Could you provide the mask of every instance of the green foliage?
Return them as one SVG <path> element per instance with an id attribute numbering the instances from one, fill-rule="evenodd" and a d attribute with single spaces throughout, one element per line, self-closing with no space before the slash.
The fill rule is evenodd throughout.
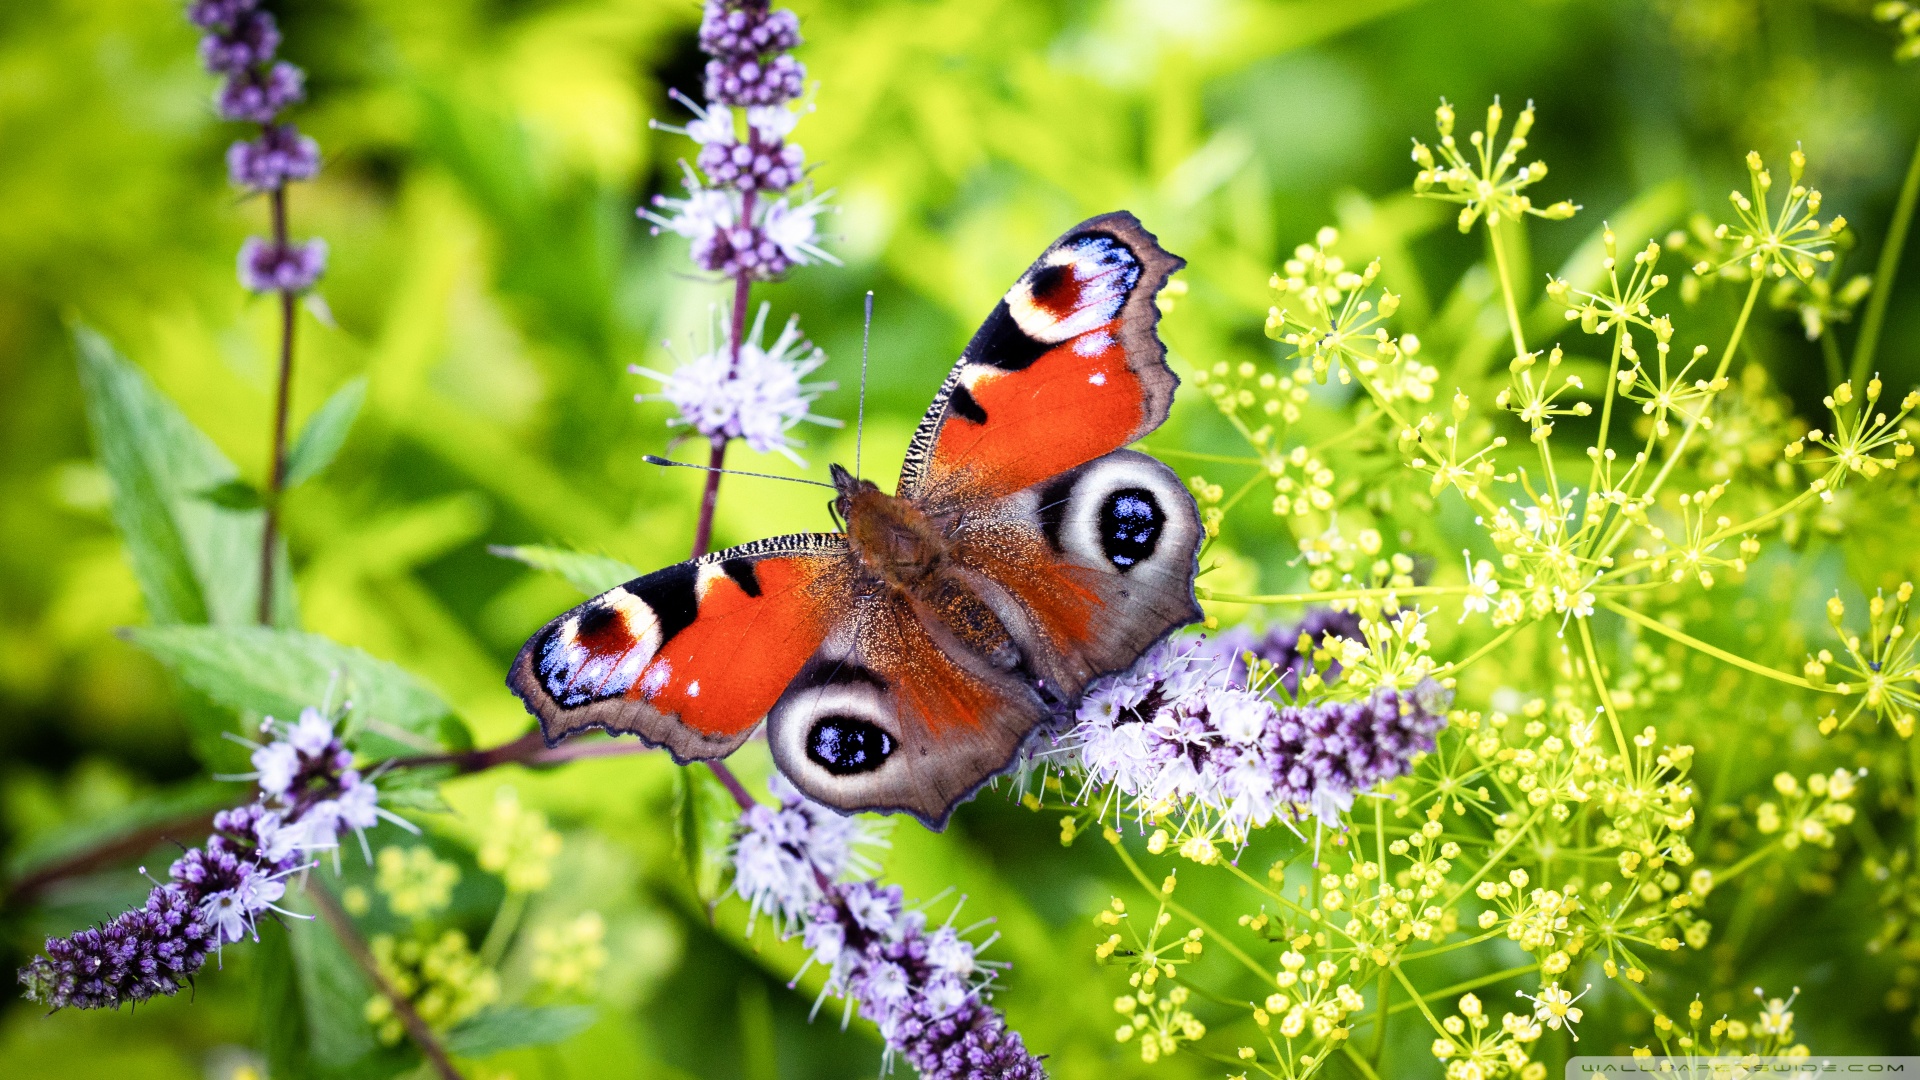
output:
<path id="1" fill-rule="evenodd" d="M 314 71 L 300 121 L 326 151 L 321 179 L 294 191 L 294 230 L 330 241 L 329 325 L 301 313 L 273 631 L 253 623 L 278 338 L 275 312 L 237 292 L 233 251 L 266 214 L 225 187 L 221 125 L 174 0 L 115 0 L 0 13 L 0 112 L 10 151 L 0 173 L 0 684 L 0 772 L 9 881 L 122 830 L 207 808 L 232 788 L 192 777 L 244 770 L 248 722 L 352 697 L 368 757 L 504 743 L 529 727 L 501 677 L 528 633 L 589 594 L 685 556 L 701 478 L 641 463 L 669 449 L 665 406 L 634 403 L 628 362 L 664 369 L 726 291 L 685 273 L 684 246 L 633 221 L 634 205 L 675 185 L 685 141 L 644 124 L 685 119 L 664 90 L 697 88 L 693 4 L 610 1 L 278 4 L 288 54 Z M 1530 420 L 1487 406 L 1514 382 L 1512 329 L 1593 392 L 1607 384 L 1613 344 L 1536 287 L 1552 273 L 1573 294 L 1604 292 L 1607 221 L 1624 259 L 1678 227 L 1686 260 L 1731 258 L 1691 216 L 1724 213 L 1748 149 L 1779 162 L 1801 140 L 1819 171 L 1849 273 L 1875 272 L 1917 129 L 1910 7 L 1746 2 L 925 3 L 798 3 L 817 108 L 797 134 L 842 211 L 827 228 L 846 267 L 809 269 L 763 291 L 778 319 L 798 310 L 841 385 L 815 411 L 851 420 L 863 290 L 878 292 L 865 454 L 874 474 L 896 462 L 941 373 L 1009 281 L 1066 224 L 1124 205 L 1191 263 L 1164 327 L 1183 386 L 1171 421 L 1146 446 L 1219 491 L 1205 587 L 1222 597 L 1322 592 L 1299 546 L 1334 524 L 1374 529 L 1422 582 L 1465 596 L 1473 561 L 1501 556 L 1458 491 L 1432 498 L 1362 387 L 1307 379 L 1286 390 L 1300 420 L 1256 447 L 1207 388 L 1291 376 L 1293 348 L 1266 338 L 1267 278 L 1329 221 L 1349 267 L 1400 298 L 1390 333 L 1417 337 L 1439 413 L 1459 387 L 1476 405 L 1462 457 L 1507 436 L 1493 464 L 1588 487 L 1585 458 L 1540 459 Z M 1660 951 L 1644 984 L 1598 973 L 1577 1049 L 1613 1050 L 1668 1039 L 1697 991 L 1712 1021 L 1801 984 L 1796 1032 L 1819 1053 L 1911 1050 L 1912 772 L 1889 705 L 1824 738 L 1818 727 L 1833 695 L 1727 663 L 1697 643 L 1810 684 L 1887 652 L 1889 619 L 1869 598 L 1918 573 L 1911 468 L 1780 512 L 1747 570 L 1596 611 L 1592 644 L 1624 726 L 1693 746 L 1690 843 L 1720 879 L 1697 898 L 1707 944 Z M 459 932 L 498 953 L 502 1000 L 447 1033 L 473 1076 L 870 1076 L 879 1048 L 871 1027 L 807 1017 L 822 976 L 791 942 L 742 935 L 745 908 L 723 892 L 724 796 L 709 776 L 645 755 L 464 778 L 420 770 L 382 790 L 463 873 L 447 912 L 408 921 L 371 899 L 369 933 Z M 1260 952 L 1241 887 L 1209 884 L 1173 848 L 1059 842 L 1060 792 L 1036 816 L 989 789 L 938 836 L 903 826 L 881 861 L 913 897 L 966 892 L 963 920 L 997 918 L 1001 1006 L 1058 1077 L 1232 1075 L 1283 948 Z M 123 1016 L 0 1010 L 0 1074 L 229 1077 L 256 1053 L 271 1076 L 417 1076 L 417 1055 L 379 1043 L 364 1014 L 372 989 L 323 925 L 293 918 L 228 951 L 189 995 Z M 1890 403 L 1920 375 L 1912 252 L 1894 289 L 1847 315 L 1847 276 L 1761 292 L 1683 470 L 1688 491 L 1739 481 L 1715 510 L 1747 523 L 1796 499 L 1814 474 L 1776 451 L 1833 416 L 1821 401 L 1853 367 L 1854 318 L 1872 325 Z M 1573 222 L 1459 237 L 1456 209 L 1412 196 L 1405 153 L 1442 93 L 1476 111 L 1496 94 L 1540 101 L 1536 148 L 1554 170 L 1525 193 L 1584 206 Z M 1168 900 L 1260 958 L 1256 973 L 1213 944 L 1178 970 L 1205 993 L 1140 1009 L 1180 1045 L 1151 1065 L 1115 1037 L 1126 974 L 1095 964 L 1116 894 L 1143 920 Z M 1582 638 L 1541 623 L 1461 673 L 1459 694 L 1509 750 L 1533 749 L 1522 707 L 1553 723 L 1598 706 Z M 506 776 L 564 840 L 549 885 L 507 921 L 506 888 L 472 858 Z M 11 957 L 122 908 L 147 887 L 128 865 L 64 886 L 9 927 Z M 727 477 L 716 529 L 721 544 L 827 525 L 817 489 Z M 1697 341 L 1725 345 L 1751 284 L 1670 259 L 1681 362 Z M 1433 1032 L 1396 983 L 1385 1037 L 1356 1017 L 1352 1045 L 1388 1076 L 1440 1076 Z M 1485 979 L 1488 1005 L 1540 980 L 1501 974 L 1540 959 L 1504 937 L 1422 960 L 1424 992 Z M 1281 893 L 1322 889 L 1302 841 L 1262 834 L 1239 858 L 1252 877 L 1285 860 Z M 112 800 L 27 800 L 105 762 L 139 779 Z M 1439 663 L 1462 661 L 1492 635 L 1448 611 L 1426 622 Z M 1590 445 L 1605 396 L 1563 389 L 1552 424 Z M 582 991 L 536 978 L 593 955 L 588 911 L 604 918 L 604 963 Z M 1847 823 L 1808 778 L 1868 767 Z M 1297 615 L 1298 603 L 1209 601 L 1222 622 Z M 803 449 L 811 471 L 853 456 L 850 429 Z M 1638 437 L 1642 400 L 1619 400 L 1612 446 Z M 1501 768 L 1463 745 L 1426 774 Z M 1274 517 L 1280 476 L 1294 478 L 1304 513 Z M 756 792 L 769 762 L 752 744 L 735 761 Z M 1850 652 L 1823 607 L 1836 594 L 1859 646 Z M 343 894 L 373 877 L 349 841 Z M 730 465 L 797 475 L 736 448 Z M 1457 992 L 1430 1001 L 1437 1022 L 1460 1012 Z M 1194 1053 L 1180 1011 L 1211 1032 Z M 1577 1048 L 1548 1032 L 1539 1061 Z M 1338 1052 L 1324 1075 L 1366 1075 Z M 1357 851 L 1322 837 L 1345 873 Z M 1701 892 L 1683 878 L 1653 906 Z"/>
<path id="2" fill-rule="evenodd" d="M 289 449 L 283 486 L 288 489 L 296 487 L 317 476 L 332 462 L 343 446 L 365 400 L 368 383 L 366 377 L 362 376 L 348 381 L 314 412 Z"/>
<path id="3" fill-rule="evenodd" d="M 592 1025 L 597 1017 L 597 1009 L 583 1006 L 547 1006 L 543 1007 L 505 1007 L 488 1010 L 452 1029 L 448 1034 L 447 1043 L 449 1051 L 464 1057 L 485 1058 L 502 1051 L 523 1047 L 544 1046 L 565 1041 Z"/>
<path id="4" fill-rule="evenodd" d="M 172 626 L 128 630 L 128 637 L 209 698 L 246 715 L 294 720 L 304 708 L 326 708 L 352 703 L 352 731 L 362 731 L 378 744 L 373 751 L 391 753 L 435 748 L 440 742 L 459 741 L 458 726 L 444 700 L 399 667 L 314 634 L 260 627 L 208 627 Z"/>

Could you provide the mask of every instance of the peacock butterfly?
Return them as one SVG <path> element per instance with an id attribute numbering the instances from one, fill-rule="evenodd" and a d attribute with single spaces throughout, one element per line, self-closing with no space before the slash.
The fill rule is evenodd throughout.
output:
<path id="1" fill-rule="evenodd" d="M 1165 421 L 1178 380 L 1166 363 L 1154 297 L 1185 261 L 1165 251 L 1130 213 L 1118 212 L 1086 220 L 1050 245 L 1004 296 L 961 354 L 914 434 L 895 495 L 833 466 L 834 505 L 845 531 L 775 537 L 713 553 L 634 579 L 555 618 L 523 646 L 507 678 L 552 743 L 589 728 L 637 735 L 683 762 L 729 755 L 765 720 L 775 764 L 801 791 L 841 811 L 905 811 L 940 829 L 956 805 L 1009 765 L 1030 733 L 1101 675 L 1123 670 L 1171 631 L 1202 617 L 1193 593 L 1202 529 L 1195 504 L 1172 469 L 1126 448 Z"/>

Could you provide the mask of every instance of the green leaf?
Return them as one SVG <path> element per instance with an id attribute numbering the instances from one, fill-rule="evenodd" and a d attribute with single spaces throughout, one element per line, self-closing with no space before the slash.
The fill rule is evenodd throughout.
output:
<path id="1" fill-rule="evenodd" d="M 261 508 L 264 504 L 263 495 L 251 484 L 237 477 L 195 492 L 195 497 L 223 508 L 231 510 L 253 510 Z"/>
<path id="2" fill-rule="evenodd" d="M 87 414 L 99 460 L 112 485 L 112 513 L 153 623 L 248 624 L 257 618 L 259 574 L 244 569 L 258 564 L 265 515 L 257 508 L 233 508 L 204 496 L 239 479 L 238 469 L 138 368 L 121 356 L 103 336 L 83 326 L 73 329 Z M 289 626 L 298 620 L 284 548 L 276 558 L 275 623 Z"/>
<path id="3" fill-rule="evenodd" d="M 266 1059 L 272 1077 L 299 1076 L 305 1073 L 305 1048 L 308 1036 L 297 967 L 291 945 L 291 931 L 284 921 L 267 920 L 260 928 L 260 941 L 252 961 L 258 973 L 256 984 L 256 1045 Z"/>
<path id="4" fill-rule="evenodd" d="M 364 1015 L 365 1004 L 376 991 L 329 928 L 319 919 L 287 920 L 299 995 L 307 1036 L 307 1052 L 315 1066 L 336 1069 L 349 1065 L 380 1051 Z"/>
<path id="5" fill-rule="evenodd" d="M 682 871 L 703 901 L 711 904 L 719 897 L 728 865 L 727 850 L 733 826 L 739 815 L 737 804 L 708 769 L 696 767 L 675 769 L 673 816 L 675 849 Z"/>
<path id="6" fill-rule="evenodd" d="M 456 1026 L 446 1035 L 446 1049 L 459 1057 L 482 1058 L 501 1051 L 519 1047 L 549 1045 L 562 1042 L 591 1026 L 597 1018 L 598 1010 L 587 1006 L 554 1006 L 538 1007 L 508 1006 L 485 1011 Z"/>
<path id="7" fill-rule="evenodd" d="M 362 749 L 378 753 L 409 752 L 443 744 L 451 709 L 438 695 L 400 667 L 319 635 L 261 627 L 171 627 L 134 628 L 127 637 L 175 672 L 183 681 L 220 703 L 249 714 L 291 719 L 304 708 L 351 700 L 354 727 L 362 736 Z"/>
<path id="8" fill-rule="evenodd" d="M 282 488 L 291 489 L 318 475 L 330 464 L 344 444 L 365 400 L 368 382 L 364 375 L 351 380 L 334 393 L 308 420 L 289 451 Z"/>
<path id="9" fill-rule="evenodd" d="M 551 546 L 522 545 L 518 546 L 490 546 L 489 551 L 494 555 L 519 561 L 533 567 L 558 574 L 584 594 L 596 595 L 640 576 L 640 571 L 626 563 L 608 556 L 589 554 Z"/>

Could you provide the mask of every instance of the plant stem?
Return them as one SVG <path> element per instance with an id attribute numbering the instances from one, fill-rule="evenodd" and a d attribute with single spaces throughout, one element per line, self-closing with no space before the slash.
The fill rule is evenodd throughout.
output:
<path id="1" fill-rule="evenodd" d="M 281 329 L 270 467 L 265 491 L 258 603 L 258 623 L 270 626 L 274 620 L 274 555 L 278 533 L 279 504 L 286 465 L 286 436 L 288 423 L 295 326 L 295 293 L 282 289 L 279 294 Z M 288 233 L 285 188 L 283 184 L 270 192 L 270 201 L 274 243 L 281 252 L 287 249 Z"/>
<path id="2" fill-rule="evenodd" d="M 707 475 L 695 536 L 692 557 L 696 559 L 706 554 L 711 545 L 711 535 L 721 477 L 728 439 L 724 434 L 715 434 L 711 440 L 709 464 L 711 471 Z M 735 276 L 729 340 L 730 360 L 729 379 L 737 372 L 746 325 L 751 279 L 745 270 Z M 750 190 L 743 194 L 743 220 L 750 220 L 754 192 Z"/>
<path id="3" fill-rule="evenodd" d="M 1592 636 L 1588 618 L 1576 619 L 1591 680 L 1607 718 L 1618 748 L 1623 758 L 1631 760 L 1632 754 L 1606 684 Z"/>
<path id="4" fill-rule="evenodd" d="M 482 963 L 489 968 L 497 968 L 505 954 L 507 947 L 524 915 L 528 900 L 528 894 L 515 890 L 509 890 L 488 930 L 478 954 Z"/>
<path id="5" fill-rule="evenodd" d="M 94 871 L 144 853 L 163 842 L 169 841 L 186 846 L 187 839 L 210 830 L 216 809 L 208 809 L 166 821 L 157 822 L 114 837 L 31 871 L 8 883 L 0 895 L 0 901 L 9 906 L 29 902 L 57 882 Z"/>
<path id="6" fill-rule="evenodd" d="M 1487 230 L 1494 257 L 1506 315 L 1512 339 L 1516 358 L 1527 353 L 1524 334 L 1511 281 L 1498 225 L 1489 220 Z"/>
<path id="7" fill-rule="evenodd" d="M 1920 195 L 1920 140 L 1916 140 L 1915 148 L 1875 270 L 1872 293 L 1868 301 L 1854 353 L 1850 379 L 1855 386 L 1855 394 L 1861 397 L 1882 329 L 1900 259 Z"/>
<path id="8" fill-rule="evenodd" d="M 1819 692 L 1839 694 L 1834 688 L 1815 684 L 1806 679 L 1778 671 L 1719 648 L 1672 628 L 1639 612 L 1610 600 L 1602 599 L 1600 605 L 1646 628 L 1696 650 L 1756 674 L 1790 685 Z"/>
<path id="9" fill-rule="evenodd" d="M 727 789 L 743 812 L 750 809 L 757 804 L 740 781 L 721 760 L 710 760 L 705 763 L 715 776 Z"/>
<path id="10" fill-rule="evenodd" d="M 388 999 L 402 1025 L 442 1080 L 462 1080 L 461 1074 L 455 1067 L 437 1038 L 408 1000 L 396 990 L 380 971 L 377 962 L 349 916 L 340 906 L 338 901 L 317 877 L 309 877 L 306 892 L 314 901 L 320 915 L 356 963 L 368 977 L 380 994 Z"/>

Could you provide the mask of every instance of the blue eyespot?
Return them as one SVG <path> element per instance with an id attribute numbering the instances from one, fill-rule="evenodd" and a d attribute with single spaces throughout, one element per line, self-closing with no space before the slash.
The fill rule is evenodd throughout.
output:
<path id="1" fill-rule="evenodd" d="M 849 775 L 871 771 L 878 768 L 894 750 L 894 741 L 887 733 L 869 721 L 849 716 L 829 716 L 816 721 L 807 734 L 806 753 L 810 760 L 833 775 Z"/>
<path id="2" fill-rule="evenodd" d="M 1154 494 L 1145 488 L 1126 488 L 1109 493 L 1101 508 L 1099 528 L 1102 547 L 1107 558 L 1123 572 L 1152 557 L 1166 520 Z"/>

